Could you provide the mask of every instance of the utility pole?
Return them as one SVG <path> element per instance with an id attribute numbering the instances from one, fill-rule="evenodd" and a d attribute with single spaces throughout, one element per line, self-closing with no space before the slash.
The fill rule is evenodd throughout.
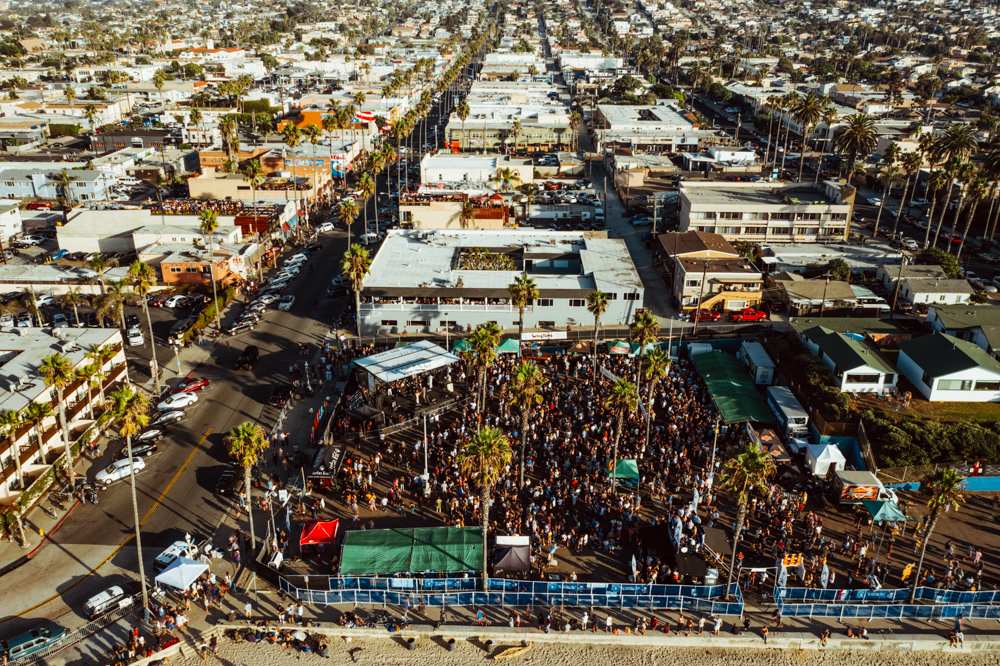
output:
<path id="1" fill-rule="evenodd" d="M 827 291 L 830 281 L 829 277 L 826 277 L 823 293 L 822 300 L 820 306 L 820 312 L 819 316 L 821 319 L 824 315 L 826 301 L 827 295 Z"/>
<path id="2" fill-rule="evenodd" d="M 895 319 L 897 301 L 900 289 L 903 270 L 904 267 L 907 263 L 907 259 L 905 254 L 901 254 L 901 259 L 896 283 L 894 288 L 890 314 L 890 319 Z"/>
<path id="3" fill-rule="evenodd" d="M 428 456 L 427 418 L 426 412 L 423 413 L 423 434 L 424 456 L 424 496 L 429 498 L 431 489 L 429 481 Z"/>
<path id="4" fill-rule="evenodd" d="M 739 137 L 741 126 L 741 112 L 739 112 L 738 115 L 736 130 L 735 135 L 735 142 L 738 146 L 739 141 Z"/>
<path id="5" fill-rule="evenodd" d="M 717 443 L 720 430 L 721 415 L 716 420 L 714 431 L 713 443 L 710 461 L 708 480 L 710 489 L 714 481 L 715 462 L 717 447 Z"/>
<path id="6" fill-rule="evenodd" d="M 696 333 L 700 317 L 701 305 L 707 273 L 707 261 L 703 261 L 703 270 L 699 288 L 699 294 L 696 306 L 695 317 L 691 334 L 693 335 Z M 682 294 L 683 296 L 683 289 Z"/>

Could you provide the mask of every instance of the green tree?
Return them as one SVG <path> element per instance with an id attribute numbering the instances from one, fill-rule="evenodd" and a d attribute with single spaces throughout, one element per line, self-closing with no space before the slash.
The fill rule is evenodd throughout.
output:
<path id="1" fill-rule="evenodd" d="M 72 309 L 74 316 L 74 322 L 77 327 L 81 326 L 78 309 L 79 306 L 89 301 L 77 288 L 70 288 L 60 299 L 63 305 L 68 306 Z"/>
<path id="2" fill-rule="evenodd" d="M 826 272 L 830 279 L 838 281 L 848 282 L 850 281 L 851 271 L 850 266 L 844 259 L 836 258 L 827 263 L 826 268 Z"/>
<path id="3" fill-rule="evenodd" d="M 926 505 L 929 510 L 922 535 L 920 554 L 914 576 L 910 602 L 915 603 L 916 591 L 920 584 L 921 574 L 927 547 L 941 514 L 953 511 L 957 512 L 966 500 L 962 490 L 962 478 L 953 467 L 942 467 L 923 480 L 920 488 L 928 495 Z"/>
<path id="4" fill-rule="evenodd" d="M 949 279 L 958 279 L 961 275 L 959 260 L 954 256 L 944 251 L 934 247 L 929 247 L 918 253 L 915 263 L 922 264 L 940 265 Z"/>
<path id="5" fill-rule="evenodd" d="M 349 248 L 351 245 L 351 229 L 359 214 L 359 208 L 356 202 L 353 198 L 344 198 L 337 205 L 338 218 L 346 225 L 347 231 L 347 242 Z"/>
<path id="6" fill-rule="evenodd" d="M 477 374 L 479 387 L 477 393 L 477 410 L 481 415 L 485 410 L 486 386 L 486 378 L 487 370 L 494 364 L 497 354 L 497 347 L 500 343 L 501 331 L 498 325 L 491 321 L 478 325 L 468 337 L 469 349 L 464 355 Z"/>
<path id="7" fill-rule="evenodd" d="M 609 302 L 608 295 L 597 288 L 587 296 L 587 308 L 594 318 L 594 327 L 592 357 L 593 362 L 592 369 L 592 378 L 596 377 L 597 365 L 598 331 L 599 332 L 601 318 L 605 313 Z"/>
<path id="8" fill-rule="evenodd" d="M 371 266 L 371 259 L 367 249 L 356 243 L 349 246 L 343 257 L 341 264 L 341 272 L 351 284 L 355 295 L 355 305 L 357 332 L 357 336 L 361 338 L 361 326 L 362 314 L 360 310 L 360 293 Z"/>
<path id="9" fill-rule="evenodd" d="M 18 431 L 24 423 L 23 415 L 19 412 L 14 410 L 2 410 L 0 413 L 0 431 L 4 437 L 8 440 L 8 448 L 15 462 L 16 476 L 19 490 L 24 488 L 24 482 L 20 451 L 16 446 L 16 436 Z"/>
<path id="10" fill-rule="evenodd" d="M 848 158 L 847 184 L 851 184 L 857 165 L 857 159 L 868 157 L 877 145 L 877 137 L 873 118 L 865 114 L 855 114 L 845 118 L 843 127 L 839 130 L 834 139 L 834 146 L 836 150 Z"/>
<path id="11" fill-rule="evenodd" d="M 150 370 L 154 381 L 155 389 L 157 396 L 161 391 L 160 378 L 155 339 L 147 299 L 152 288 L 156 283 L 156 272 L 153 267 L 137 259 L 129 267 L 127 279 L 132 288 L 133 292 L 140 302 L 147 324 L 151 354 Z"/>
<path id="12" fill-rule="evenodd" d="M 523 488 L 524 484 L 525 458 L 528 424 L 533 409 L 544 401 L 543 389 L 547 381 L 540 368 L 530 361 L 522 361 L 516 370 L 511 385 L 511 391 L 510 402 L 511 406 L 520 411 L 521 418 L 520 437 L 520 450 L 519 485 Z"/>
<path id="13" fill-rule="evenodd" d="M 127 454 L 130 461 L 135 462 L 132 452 L 132 439 L 149 425 L 149 397 L 127 384 L 114 389 L 110 394 L 111 407 L 102 414 L 100 422 L 116 429 L 119 436 L 125 440 Z M 130 484 L 134 533 L 138 558 L 139 574 L 143 604 L 147 620 L 149 616 L 149 604 L 144 565 L 136 489 L 134 465 L 130 465 Z"/>
<path id="14" fill-rule="evenodd" d="M 248 515 L 248 520 L 251 537 L 252 552 L 256 554 L 256 542 L 253 515 L 253 503 L 251 493 L 251 472 L 258 462 L 262 453 L 268 448 L 269 444 L 266 434 L 260 425 L 249 421 L 245 421 L 231 430 L 224 440 L 230 458 L 243 469 L 244 477 L 244 489 Z"/>
<path id="15" fill-rule="evenodd" d="M 647 402 L 646 423 L 644 441 L 644 449 L 648 448 L 655 393 L 655 389 L 659 382 L 668 376 L 671 368 L 671 360 L 667 353 L 657 347 L 649 353 L 646 360 L 645 378 L 647 382 Z"/>
<path id="16" fill-rule="evenodd" d="M 76 378 L 73 366 L 69 358 L 60 353 L 54 353 L 43 358 L 39 367 L 39 373 L 47 386 L 55 390 L 57 399 L 60 428 L 66 457 L 66 468 L 70 487 L 74 486 L 75 478 L 74 462 L 65 409 L 64 391 Z"/>
<path id="17" fill-rule="evenodd" d="M 633 321 L 630 325 L 630 338 L 639 345 L 639 363 L 637 373 L 637 386 L 641 390 L 641 379 L 646 350 L 646 347 L 657 339 L 657 335 L 659 328 L 658 323 L 652 313 L 647 309 L 639 309 L 635 315 Z"/>
<path id="18" fill-rule="evenodd" d="M 511 301 L 514 306 L 518 308 L 519 315 L 518 330 L 518 355 L 521 356 L 521 344 L 523 339 L 524 323 L 524 319 L 527 306 L 533 303 L 539 297 L 540 293 L 536 283 L 532 278 L 528 277 L 526 273 L 522 273 L 522 275 L 515 277 L 514 281 L 508 288 L 511 297 Z"/>
<path id="19" fill-rule="evenodd" d="M 736 494 L 737 510 L 733 536 L 733 548 L 726 588 L 727 596 L 733 580 L 740 537 L 745 524 L 751 494 L 755 491 L 766 493 L 768 489 L 768 480 L 775 472 L 775 464 L 768 452 L 755 442 L 748 441 L 740 453 L 726 462 L 722 468 L 719 489 Z"/>
<path id="20" fill-rule="evenodd" d="M 604 406 L 615 415 L 616 423 L 611 474 L 612 493 L 616 488 L 616 474 L 618 459 L 618 448 L 624 425 L 625 415 L 634 412 L 638 405 L 638 392 L 635 384 L 624 379 L 617 379 L 613 385 L 610 394 L 604 399 Z"/>
<path id="21" fill-rule="evenodd" d="M 512 452 L 508 438 L 498 429 L 491 426 L 485 426 L 472 435 L 464 444 L 457 459 L 460 471 L 469 482 L 478 486 L 480 493 L 480 511 L 482 522 L 483 554 L 482 569 L 483 591 L 487 590 L 489 574 L 488 563 L 488 542 L 489 514 L 492 490 L 504 474 L 512 459 Z"/>
<path id="22" fill-rule="evenodd" d="M 221 308 L 218 302 L 216 280 L 216 260 L 214 252 L 214 235 L 218 228 L 218 216 L 216 211 L 211 209 L 205 209 L 200 212 L 199 217 L 200 222 L 199 231 L 205 240 L 208 247 L 208 257 L 209 273 L 211 281 L 217 330 L 221 330 Z"/>

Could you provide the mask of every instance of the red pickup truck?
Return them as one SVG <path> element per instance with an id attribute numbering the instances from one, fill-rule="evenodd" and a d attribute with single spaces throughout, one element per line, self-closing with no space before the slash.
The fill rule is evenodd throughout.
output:
<path id="1" fill-rule="evenodd" d="M 766 312 L 752 308 L 747 308 L 740 311 L 734 312 L 730 315 L 730 321 L 735 322 L 755 322 L 765 320 L 769 317 Z"/>
<path id="2" fill-rule="evenodd" d="M 719 321 L 721 317 L 721 312 L 716 310 L 706 310 L 697 310 L 690 313 L 689 318 L 690 321 L 712 322 Z"/>

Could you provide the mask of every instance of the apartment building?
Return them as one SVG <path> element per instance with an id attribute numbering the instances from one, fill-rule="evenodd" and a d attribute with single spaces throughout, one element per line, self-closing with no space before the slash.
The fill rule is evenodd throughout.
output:
<path id="1" fill-rule="evenodd" d="M 729 241 L 773 242 L 800 243 L 845 241 L 848 236 L 851 203 L 839 184 L 829 181 L 820 185 L 804 184 L 749 182 L 704 182 L 684 181 L 680 189 L 680 229 L 718 233 Z M 854 197 L 852 187 L 848 196 Z"/>
<path id="2" fill-rule="evenodd" d="M 657 237 L 657 250 L 671 282 L 673 299 L 683 310 L 706 309 L 739 310 L 759 304 L 762 300 L 763 278 L 760 272 L 741 256 L 737 250 L 719 234 L 694 231 L 663 233 Z"/>
<path id="3" fill-rule="evenodd" d="M 658 100 L 655 105 L 626 105 L 598 104 L 594 118 L 594 131 L 595 149 L 599 152 L 610 149 L 616 152 L 622 151 L 654 153 L 671 153 L 698 150 L 701 144 L 716 136 L 715 132 L 699 130 L 691 118 L 673 100 Z"/>
<path id="4" fill-rule="evenodd" d="M 607 294 L 610 302 L 601 322 L 607 325 L 626 325 L 643 305 L 644 289 L 623 239 L 609 239 L 604 232 L 542 231 L 514 229 L 501 233 L 473 230 L 391 231 L 377 253 L 362 287 L 360 314 L 363 334 L 467 330 L 487 321 L 496 321 L 503 330 L 518 327 L 518 309 L 511 303 L 508 287 L 522 273 L 534 279 L 541 295 L 526 310 L 524 328 L 559 329 L 592 325 L 593 317 L 586 308 L 587 297 L 597 289 Z"/>
<path id="5" fill-rule="evenodd" d="M 26 415 L 32 403 L 50 407 L 49 413 L 36 424 L 27 419 L 14 433 L 0 441 L 0 503 L 11 504 L 36 479 L 49 469 L 64 454 L 63 433 L 58 421 L 59 407 L 55 390 L 47 386 L 37 370 L 44 358 L 55 353 L 65 355 L 75 370 L 92 364 L 88 352 L 93 349 L 108 349 L 108 360 L 98 364 L 101 375 L 98 386 L 91 386 L 83 379 L 76 380 L 63 389 L 63 406 L 66 418 L 66 429 L 73 444 L 88 437 L 99 413 L 101 398 L 112 387 L 125 379 L 127 370 L 121 335 L 119 329 L 87 328 L 64 328 L 58 329 L 19 328 L 0 332 L 0 409 Z"/>

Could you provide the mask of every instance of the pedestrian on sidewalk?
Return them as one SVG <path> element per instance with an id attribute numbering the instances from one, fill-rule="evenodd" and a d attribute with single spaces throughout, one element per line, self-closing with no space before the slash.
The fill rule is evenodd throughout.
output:
<path id="1" fill-rule="evenodd" d="M 767 625 L 763 625 L 761 629 L 761 635 L 765 644 L 767 644 L 768 640 L 768 638 L 769 630 Z"/>
<path id="2" fill-rule="evenodd" d="M 245 619 L 249 622 L 252 616 L 252 604 L 248 599 L 244 605 L 244 611 Z"/>

